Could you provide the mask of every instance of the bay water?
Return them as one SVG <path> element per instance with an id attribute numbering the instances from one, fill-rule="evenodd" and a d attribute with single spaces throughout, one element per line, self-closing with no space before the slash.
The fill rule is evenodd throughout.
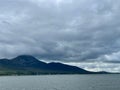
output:
<path id="1" fill-rule="evenodd" d="M 118 74 L 100 74 L 94 75 L 95 74 L 91 75 L 47 75 L 31 76 L 0 76 L 0 90 L 120 90 L 120 75 Z"/>

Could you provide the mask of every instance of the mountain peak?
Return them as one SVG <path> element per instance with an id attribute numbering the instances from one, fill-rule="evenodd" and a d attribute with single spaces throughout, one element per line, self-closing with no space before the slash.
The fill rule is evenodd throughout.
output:
<path id="1" fill-rule="evenodd" d="M 31 62 L 40 61 L 34 57 L 30 55 L 22 55 L 18 56 L 15 58 L 11 60 L 18 61 L 27 61 Z"/>
<path id="2" fill-rule="evenodd" d="M 31 55 L 20 55 L 18 56 L 16 57 L 30 57 L 35 58 Z"/>

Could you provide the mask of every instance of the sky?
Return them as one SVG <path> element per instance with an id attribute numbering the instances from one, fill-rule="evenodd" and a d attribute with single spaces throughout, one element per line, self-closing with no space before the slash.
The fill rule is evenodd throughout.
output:
<path id="1" fill-rule="evenodd" d="M 119 21 L 120 15 L 120 0 L 0 0 L 0 58 L 11 58 L 15 57 L 19 55 L 32 55 L 41 60 L 45 60 L 46 62 L 55 61 L 63 62 L 68 64 L 77 66 L 83 68 L 87 70 L 96 71 L 105 71 L 120 72 L 120 19 Z"/>

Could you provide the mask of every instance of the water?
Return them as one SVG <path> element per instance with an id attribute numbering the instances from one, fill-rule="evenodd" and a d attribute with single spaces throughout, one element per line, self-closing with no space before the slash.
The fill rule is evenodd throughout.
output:
<path id="1" fill-rule="evenodd" d="M 0 79 L 0 90 L 120 90 L 120 75 L 118 74 L 114 75 L 110 74 L 112 75 L 50 75 L 34 76 L 1 76 Z"/>

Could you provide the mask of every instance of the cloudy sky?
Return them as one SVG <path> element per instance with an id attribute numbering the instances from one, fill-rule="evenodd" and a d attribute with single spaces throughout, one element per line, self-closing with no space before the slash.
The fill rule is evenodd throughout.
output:
<path id="1" fill-rule="evenodd" d="M 0 0 L 0 58 L 10 58 L 15 57 L 19 55 L 26 54 L 32 55 L 40 59 L 47 61 L 47 62 L 52 61 L 58 61 L 73 65 L 76 65 L 85 69 L 95 71 L 103 70 L 108 71 L 120 72 L 120 15 L 120 0 Z"/>

